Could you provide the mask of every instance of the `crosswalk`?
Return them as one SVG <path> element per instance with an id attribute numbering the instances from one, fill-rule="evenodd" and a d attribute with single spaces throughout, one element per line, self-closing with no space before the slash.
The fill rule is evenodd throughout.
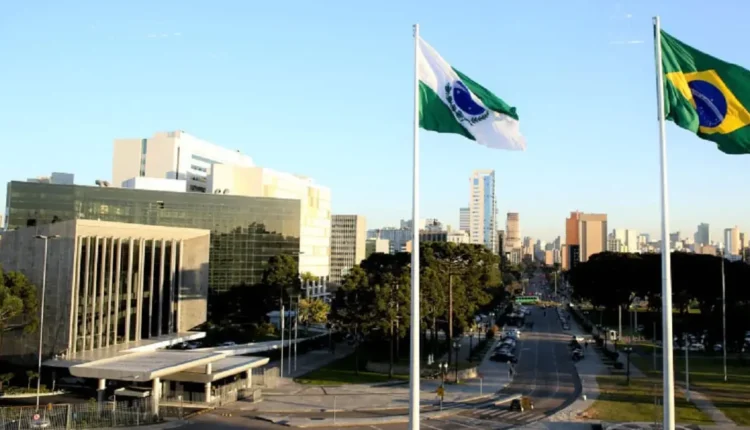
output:
<path id="1" fill-rule="evenodd" d="M 471 412 L 471 415 L 484 421 L 495 421 L 519 424 L 525 424 L 530 423 L 544 419 L 548 415 L 543 412 L 531 410 L 522 412 L 516 411 L 512 411 L 507 407 L 495 407 L 491 408 L 480 408 L 476 409 Z"/>

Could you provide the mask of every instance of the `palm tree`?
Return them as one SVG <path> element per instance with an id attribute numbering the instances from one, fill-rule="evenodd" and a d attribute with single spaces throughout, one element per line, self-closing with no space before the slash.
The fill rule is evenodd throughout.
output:
<path id="1" fill-rule="evenodd" d="M 26 373 L 28 384 L 27 383 L 27 387 L 30 391 L 31 387 L 31 381 L 35 379 L 39 378 L 39 373 L 31 370 L 27 370 Z"/>
<path id="2" fill-rule="evenodd" d="M 11 381 L 15 375 L 12 373 L 3 373 L 5 374 L 0 374 L 0 392 L 4 391 L 3 390 L 3 386 Z"/>

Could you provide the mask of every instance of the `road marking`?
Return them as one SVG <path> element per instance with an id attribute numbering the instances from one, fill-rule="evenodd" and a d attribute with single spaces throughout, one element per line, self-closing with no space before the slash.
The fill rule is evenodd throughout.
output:
<path id="1" fill-rule="evenodd" d="M 378 427 L 373 425 L 370 425 L 370 428 L 377 430 L 383 430 Z"/>
<path id="2" fill-rule="evenodd" d="M 481 429 L 478 427 L 474 426 L 458 422 L 451 419 L 445 418 L 438 418 L 438 420 L 447 422 L 448 423 L 456 424 L 461 426 L 463 427 L 475 429 Z"/>
<path id="3" fill-rule="evenodd" d="M 422 426 L 435 430 L 443 430 L 439 428 L 425 423 L 423 420 L 421 423 L 420 421 L 420 427 Z"/>

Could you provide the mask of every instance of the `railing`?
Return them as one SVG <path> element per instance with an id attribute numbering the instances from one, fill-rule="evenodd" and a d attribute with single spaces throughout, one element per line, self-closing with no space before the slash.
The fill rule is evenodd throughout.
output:
<path id="1" fill-rule="evenodd" d="M 111 427 L 128 427 L 151 424 L 160 421 L 160 417 L 153 414 L 150 399 L 139 399 L 134 401 L 99 403 L 63 404 L 49 405 L 38 410 L 33 406 L 13 407 L 0 408 L 0 429 L 11 430 L 23 430 L 37 428 L 44 428 L 54 430 L 62 430 Z M 50 424 L 41 427 L 36 424 L 41 422 Z"/>

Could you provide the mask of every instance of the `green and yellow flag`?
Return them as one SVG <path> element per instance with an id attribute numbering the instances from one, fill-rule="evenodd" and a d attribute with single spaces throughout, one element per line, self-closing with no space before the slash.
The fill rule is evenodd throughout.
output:
<path id="1" fill-rule="evenodd" d="M 662 66 L 664 77 L 664 89 L 665 117 L 681 127 L 697 134 L 700 138 L 716 142 L 720 151 L 729 154 L 750 154 L 750 90 L 750 71 L 734 64 L 728 63 L 706 54 L 678 40 L 661 30 Z"/>

